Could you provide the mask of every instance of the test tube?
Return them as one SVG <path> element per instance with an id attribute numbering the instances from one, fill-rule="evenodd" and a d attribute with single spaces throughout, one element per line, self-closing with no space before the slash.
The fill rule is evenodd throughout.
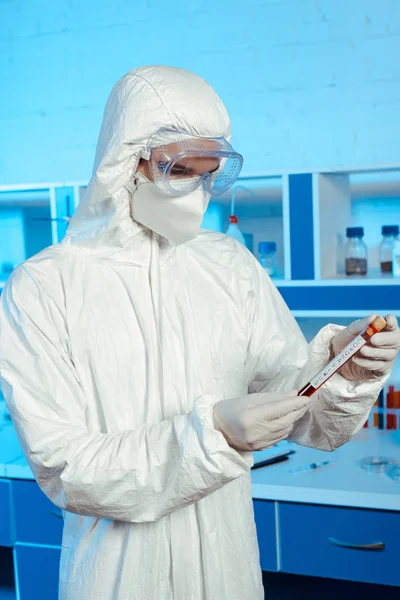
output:
<path id="1" fill-rule="evenodd" d="M 366 329 L 359 334 L 323 369 L 298 392 L 298 396 L 311 396 L 331 377 L 353 357 L 370 339 L 373 335 L 383 330 L 386 325 L 384 317 L 378 316 L 370 323 Z"/>
<path id="2" fill-rule="evenodd" d="M 382 389 L 381 391 L 378 398 L 378 414 L 374 414 L 374 426 L 378 426 L 379 429 L 384 429 L 384 413 L 383 415 L 384 407 L 384 392 Z M 375 424 L 375 417 L 378 417 L 376 425 Z"/>
<path id="3" fill-rule="evenodd" d="M 389 390 L 387 396 L 387 404 L 386 408 L 391 409 L 391 413 L 387 413 L 387 424 L 386 429 L 397 429 L 397 413 L 393 410 L 397 408 L 397 393 L 395 389 L 394 385 L 390 385 Z"/>

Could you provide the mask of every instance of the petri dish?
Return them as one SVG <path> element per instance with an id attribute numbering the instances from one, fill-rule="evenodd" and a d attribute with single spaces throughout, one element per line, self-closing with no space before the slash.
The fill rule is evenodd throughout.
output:
<path id="1" fill-rule="evenodd" d="M 395 459 L 389 457 L 381 456 L 371 456 L 365 458 L 361 460 L 357 463 L 361 468 L 369 472 L 377 473 L 386 472 L 389 467 L 395 463 L 396 463 Z"/>

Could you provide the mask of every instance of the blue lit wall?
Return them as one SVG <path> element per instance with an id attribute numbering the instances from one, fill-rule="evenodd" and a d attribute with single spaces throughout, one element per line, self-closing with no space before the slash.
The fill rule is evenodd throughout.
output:
<path id="1" fill-rule="evenodd" d="M 367 0 L 350 2 L 346 0 L 235 0 L 163 1 L 159 0 L 137 1 L 21 0 L 0 3 L 0 68 L 2 87 L 0 153 L 0 184 L 89 178 L 104 103 L 112 86 L 126 71 L 141 64 L 158 63 L 182 66 L 201 74 L 213 84 L 227 105 L 234 123 L 234 142 L 246 156 L 245 173 L 329 167 L 341 165 L 380 164 L 399 160 L 399 130 L 397 126 L 400 104 L 400 79 L 397 64 L 400 23 L 400 3 L 396 0 Z"/>

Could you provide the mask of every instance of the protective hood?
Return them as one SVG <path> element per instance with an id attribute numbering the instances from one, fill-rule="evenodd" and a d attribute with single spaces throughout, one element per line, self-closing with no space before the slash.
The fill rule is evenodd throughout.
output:
<path id="1" fill-rule="evenodd" d="M 205 137 L 230 137 L 230 121 L 224 105 L 210 85 L 197 75 L 177 67 L 150 66 L 135 69 L 126 74 L 114 87 L 106 105 L 97 147 L 92 177 L 80 204 L 71 220 L 64 243 L 75 244 L 97 248 L 104 246 L 129 247 L 131 239 L 143 228 L 133 221 L 130 211 L 129 192 L 125 187 L 131 180 L 136 170 L 141 152 L 150 137 L 162 127 L 174 128 L 189 134 Z"/>

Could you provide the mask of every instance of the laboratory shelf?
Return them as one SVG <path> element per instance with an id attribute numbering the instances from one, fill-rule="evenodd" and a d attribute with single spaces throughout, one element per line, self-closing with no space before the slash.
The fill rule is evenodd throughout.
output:
<path id="1" fill-rule="evenodd" d="M 312 172 L 296 171 L 292 172 L 244 174 L 226 195 L 210 199 L 209 227 L 224 231 L 233 197 L 242 232 L 246 234 L 246 242 L 258 259 L 258 241 L 276 241 L 278 249 L 278 270 L 283 276 L 272 280 L 295 315 L 337 315 L 360 316 L 373 312 L 391 312 L 400 316 L 400 280 L 380 273 L 377 247 L 379 243 L 381 225 L 398 223 L 400 212 L 400 163 L 387 165 L 351 165 Z M 88 183 L 84 181 L 59 181 L 29 184 L 0 186 L 1 206 L 12 208 L 20 197 L 24 203 L 46 203 L 50 211 L 51 223 L 43 224 L 51 234 L 53 244 L 59 241 L 65 233 L 66 225 L 65 219 L 79 203 Z M 337 273 L 340 262 L 340 239 L 344 238 L 346 226 L 365 226 L 370 253 L 367 277 L 347 277 Z M 5 277 L 0 275 L 0 291 L 4 284 Z"/>
<path id="2" fill-rule="evenodd" d="M 375 311 L 367 310 L 356 310 L 292 310 L 292 315 L 296 318 L 307 318 L 314 319 L 329 318 L 340 319 L 344 318 L 349 319 L 356 319 L 368 316 Z M 400 310 L 389 310 L 385 311 L 380 311 L 384 314 L 388 314 L 389 312 L 398 318 L 400 318 Z"/>
<path id="3" fill-rule="evenodd" d="M 277 284 L 279 291 L 291 310 L 296 311 L 302 310 L 307 311 L 348 311 L 352 310 L 389 313 L 400 310 L 400 285 L 394 286 L 371 285 L 366 288 L 359 285 L 339 285 L 335 286 L 303 285 L 290 286 Z"/>
<path id="4" fill-rule="evenodd" d="M 348 277 L 344 278 L 338 276 L 338 277 L 330 279 L 297 280 L 273 279 L 274 283 L 279 287 L 341 287 L 350 286 L 348 287 L 357 286 L 361 287 L 370 286 L 400 286 L 400 278 L 390 277 L 386 276 L 369 278 L 367 277 Z"/>
<path id="5" fill-rule="evenodd" d="M 380 272 L 379 249 L 381 238 L 381 226 L 386 225 L 399 225 L 400 205 L 400 164 L 396 167 L 363 169 L 343 168 L 342 172 L 322 172 L 310 174 L 313 191 L 312 197 L 314 264 L 315 279 L 333 279 L 343 270 L 345 257 L 346 227 L 363 227 L 365 235 L 364 239 L 368 248 L 368 279 Z"/>

